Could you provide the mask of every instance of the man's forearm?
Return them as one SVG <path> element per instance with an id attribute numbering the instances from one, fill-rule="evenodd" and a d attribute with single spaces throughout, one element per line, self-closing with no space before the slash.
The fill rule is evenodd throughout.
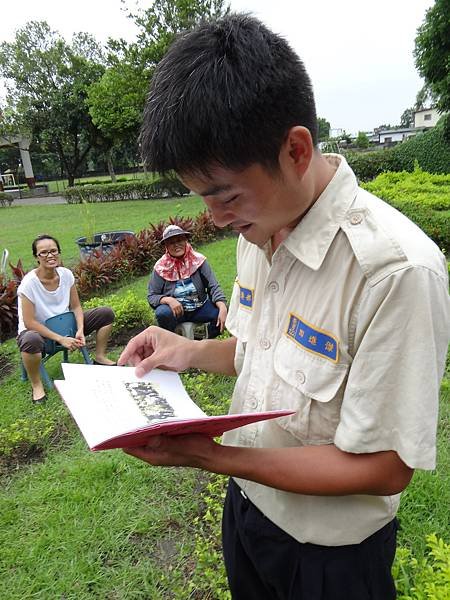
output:
<path id="1" fill-rule="evenodd" d="M 205 340 L 192 342 L 192 348 L 190 353 L 189 366 L 195 368 L 209 372 L 225 374 L 226 375 L 236 375 L 234 364 L 234 359 L 236 344 L 236 338 L 231 337 L 224 340 Z"/>
<path id="2" fill-rule="evenodd" d="M 414 471 L 406 466 L 394 451 L 380 452 L 369 454 L 353 454 L 341 451 L 333 445 L 311 446 L 288 448 L 250 448 L 223 446 L 216 444 L 213 452 L 203 457 L 199 466 L 207 470 L 250 480 L 278 489 L 300 494 L 334 496 L 355 494 L 388 495 L 399 493 L 407 486 Z"/>

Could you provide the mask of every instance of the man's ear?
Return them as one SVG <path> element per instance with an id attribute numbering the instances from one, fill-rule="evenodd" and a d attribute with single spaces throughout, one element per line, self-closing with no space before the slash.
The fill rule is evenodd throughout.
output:
<path id="1" fill-rule="evenodd" d="M 280 151 L 280 165 L 282 160 L 292 169 L 294 169 L 298 176 L 302 177 L 310 165 L 313 155 L 314 147 L 310 131 L 306 127 L 300 126 L 295 126 L 290 129 Z"/>

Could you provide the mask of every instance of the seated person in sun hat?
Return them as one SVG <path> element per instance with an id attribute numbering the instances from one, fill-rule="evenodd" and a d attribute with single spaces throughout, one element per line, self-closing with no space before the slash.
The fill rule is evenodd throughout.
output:
<path id="1" fill-rule="evenodd" d="M 62 266 L 60 260 L 61 248 L 57 239 L 44 233 L 32 241 L 32 253 L 37 260 L 38 266 L 27 273 L 22 280 L 17 290 L 18 300 L 18 315 L 19 321 L 17 342 L 20 350 L 23 363 L 32 387 L 31 399 L 33 403 L 43 403 L 46 397 L 39 370 L 46 337 L 70 350 L 74 350 L 85 345 L 85 336 L 96 331 L 96 346 L 94 363 L 107 366 L 116 364 L 106 356 L 106 349 L 115 316 L 111 308 L 104 306 L 82 311 L 73 273 L 68 269 Z M 75 337 L 63 337 L 44 326 L 48 318 L 73 310 L 77 324 L 77 331 Z"/>
<path id="2" fill-rule="evenodd" d="M 227 309 L 225 296 L 205 256 L 193 250 L 188 238 L 191 234 L 176 225 L 169 225 L 164 230 L 162 238 L 165 248 L 165 253 L 156 263 L 148 287 L 148 300 L 150 305 L 155 311 L 155 315 L 159 326 L 164 329 L 174 331 L 177 325 L 185 322 L 208 323 L 208 338 L 215 338 L 223 331 L 227 313 Z"/>

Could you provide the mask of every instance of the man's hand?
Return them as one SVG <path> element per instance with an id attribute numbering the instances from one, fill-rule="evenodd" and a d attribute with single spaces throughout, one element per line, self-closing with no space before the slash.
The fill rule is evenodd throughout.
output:
<path id="1" fill-rule="evenodd" d="M 118 365 L 124 365 L 129 364 L 136 367 L 136 374 L 139 378 L 146 373 L 157 367 L 175 371 L 182 371 L 186 369 L 190 366 L 189 359 L 193 341 L 168 331 L 155 326 L 151 326 L 130 340 L 126 347 L 119 358 Z"/>
<path id="2" fill-rule="evenodd" d="M 128 454 L 140 459 L 154 466 L 178 466 L 204 468 L 215 449 L 221 446 L 205 435 L 195 434 L 173 436 L 163 435 L 150 437 L 146 446 L 135 448 L 125 448 L 124 451 Z"/>
<path id="3" fill-rule="evenodd" d="M 219 310 L 218 318 L 217 319 L 216 326 L 220 328 L 220 332 L 222 333 L 224 329 L 227 315 L 227 307 L 225 303 L 221 301 L 217 301 L 216 305 Z"/>
<path id="4" fill-rule="evenodd" d="M 179 301 L 172 297 L 167 296 L 163 299 L 165 304 L 169 306 L 172 311 L 173 315 L 177 318 L 181 317 L 183 315 L 184 311 L 182 304 Z"/>

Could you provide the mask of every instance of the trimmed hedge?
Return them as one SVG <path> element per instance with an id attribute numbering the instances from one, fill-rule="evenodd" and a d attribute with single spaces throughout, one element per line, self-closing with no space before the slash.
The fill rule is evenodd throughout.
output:
<path id="1" fill-rule="evenodd" d="M 352 152 L 343 152 L 344 156 L 360 182 L 370 181 L 382 173 L 392 171 L 396 171 L 395 164 L 395 157 L 393 154 L 393 148 L 388 149 L 382 149 L 371 152 L 360 153 Z"/>
<path id="2" fill-rule="evenodd" d="M 393 148 L 393 152 L 395 163 L 395 170 L 413 171 L 416 160 L 422 170 L 435 174 L 446 174 L 450 173 L 450 145 L 446 136 L 446 128 L 450 119 L 450 115 L 443 116 L 434 128 L 421 135 L 415 136 Z"/>
<path id="3" fill-rule="evenodd" d="M 181 197 L 189 194 L 191 192 L 174 176 L 169 176 L 155 180 L 144 179 L 119 183 L 107 183 L 95 185 L 86 185 L 66 188 L 63 193 L 66 199 L 69 204 L 122 201 L 171 197 Z"/>
<path id="4" fill-rule="evenodd" d="M 384 173 L 379 175 L 376 179 L 361 185 L 367 190 L 390 203 L 414 222 L 445 252 L 450 253 L 450 175 L 434 175 L 423 171 L 416 166 L 412 174 L 405 171 Z"/>
<path id="5" fill-rule="evenodd" d="M 365 153 L 345 152 L 344 156 L 360 181 L 369 181 L 384 172 L 393 171 L 404 171 L 413 172 L 416 160 L 422 170 L 436 174 L 445 174 L 450 173 L 450 145 L 446 138 L 446 129 L 450 116 L 443 116 L 433 129 L 401 143 L 394 147 Z"/>

